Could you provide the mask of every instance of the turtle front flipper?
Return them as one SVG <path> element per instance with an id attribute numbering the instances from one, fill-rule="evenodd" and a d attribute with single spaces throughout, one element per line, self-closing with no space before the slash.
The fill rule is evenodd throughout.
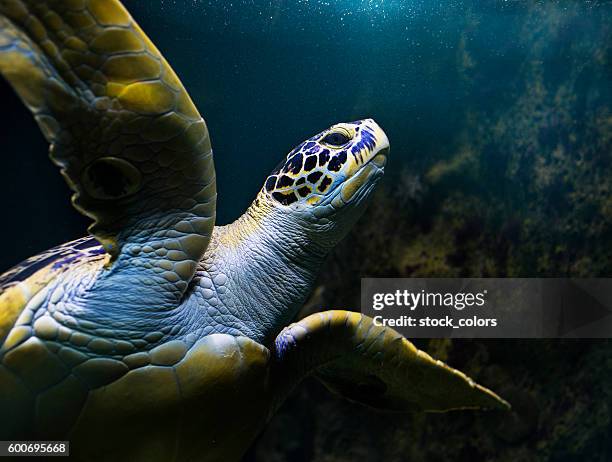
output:
<path id="1" fill-rule="evenodd" d="M 372 319 L 359 313 L 344 311 L 328 311 L 311 315 L 284 329 L 276 339 L 275 349 L 282 374 L 278 374 L 281 385 L 288 391 L 296 381 L 309 374 L 314 374 L 329 388 L 351 400 L 377 408 L 396 411 L 414 411 L 418 410 L 439 411 L 476 408 L 509 409 L 508 403 L 489 390 L 477 384 L 461 372 L 433 359 L 392 329 L 375 325 Z M 283 377 L 293 377 L 293 383 L 282 382 Z"/>
<path id="2" fill-rule="evenodd" d="M 94 220 L 90 230 L 111 256 L 116 274 L 129 267 L 141 281 L 154 279 L 170 289 L 173 301 L 182 296 L 208 243 L 214 224 L 216 192 L 211 146 L 206 125 L 173 70 L 118 0 L 0 0 L 0 71 L 32 112 L 51 147 L 50 154 L 74 192 L 72 202 L 77 209 Z"/>

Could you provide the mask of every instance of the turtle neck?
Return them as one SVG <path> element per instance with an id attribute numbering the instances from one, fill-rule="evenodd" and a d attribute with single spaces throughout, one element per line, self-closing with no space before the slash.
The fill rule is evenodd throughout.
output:
<path id="1" fill-rule="evenodd" d="M 310 293 L 321 265 L 333 245 L 325 246 L 317 239 L 313 239 L 313 231 L 308 223 L 289 211 L 271 204 L 260 195 L 240 218 L 230 225 L 216 227 L 208 250 L 196 275 L 196 283 L 204 297 L 203 304 L 209 313 L 214 314 L 217 323 L 228 326 L 231 332 L 243 334 L 270 347 L 275 337 L 281 329 L 292 321 Z"/>

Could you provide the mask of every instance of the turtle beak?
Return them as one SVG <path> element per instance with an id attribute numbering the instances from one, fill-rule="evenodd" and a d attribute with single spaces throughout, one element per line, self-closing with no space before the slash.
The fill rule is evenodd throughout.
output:
<path id="1" fill-rule="evenodd" d="M 376 146 L 372 153 L 371 162 L 379 168 L 384 169 L 385 164 L 386 166 L 387 157 L 390 151 L 390 144 L 388 138 L 386 134 L 378 124 L 372 119 L 367 119 L 367 122 L 373 131 L 374 135 L 376 139 Z"/>
<path id="2" fill-rule="evenodd" d="M 390 148 L 389 141 L 387 136 L 379 125 L 372 119 L 366 119 L 366 125 L 374 136 L 375 144 L 366 157 L 365 161 L 358 167 L 351 177 L 342 184 L 340 193 L 331 203 L 336 207 L 349 203 L 355 198 L 359 196 L 368 195 L 383 174 L 386 161 Z"/>

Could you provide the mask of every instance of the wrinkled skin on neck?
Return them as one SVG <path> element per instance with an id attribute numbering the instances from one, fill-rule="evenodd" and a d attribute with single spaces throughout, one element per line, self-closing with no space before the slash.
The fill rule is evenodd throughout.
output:
<path id="1" fill-rule="evenodd" d="M 310 293 L 318 273 L 328 254 L 343 236 L 342 230 L 349 231 L 350 223 L 324 222 L 302 215 L 291 214 L 277 207 L 261 193 L 243 216 L 230 225 L 215 228 L 210 246 L 194 279 L 194 293 L 215 324 L 223 332 L 245 335 L 267 346 L 271 345 L 276 334 L 294 318 Z M 349 221 L 356 221 L 360 214 L 353 214 Z"/>

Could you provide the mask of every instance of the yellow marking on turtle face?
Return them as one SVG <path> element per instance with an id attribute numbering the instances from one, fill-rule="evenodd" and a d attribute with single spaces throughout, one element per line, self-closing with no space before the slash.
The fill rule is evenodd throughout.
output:
<path id="1" fill-rule="evenodd" d="M 353 196 L 360 188 L 360 187 L 366 183 L 369 177 L 373 170 L 373 167 L 370 165 L 365 165 L 358 173 L 347 180 L 342 186 L 341 190 L 341 194 L 342 198 L 345 203 L 349 201 Z"/>

